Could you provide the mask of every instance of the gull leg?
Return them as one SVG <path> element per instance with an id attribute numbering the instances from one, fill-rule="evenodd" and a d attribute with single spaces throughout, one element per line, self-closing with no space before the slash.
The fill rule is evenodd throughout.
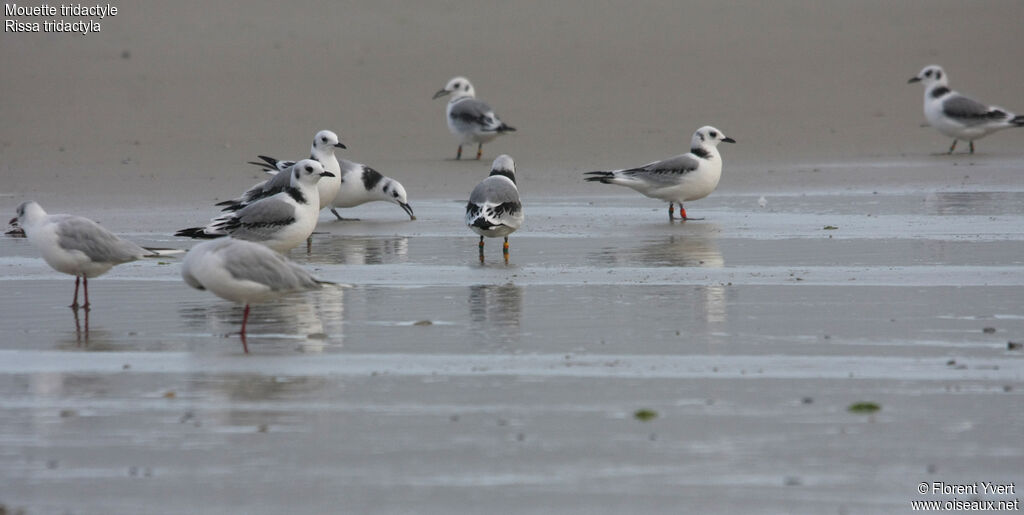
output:
<path id="1" fill-rule="evenodd" d="M 958 139 L 957 141 L 955 138 L 950 148 L 949 149 L 948 154 L 952 154 L 957 144 Z"/>
<path id="2" fill-rule="evenodd" d="M 80 276 L 76 276 L 76 280 L 74 293 L 73 302 L 69 307 L 76 310 L 79 306 L 78 301 L 78 296 L 80 280 Z"/>
<path id="3" fill-rule="evenodd" d="M 509 249 L 508 236 L 504 236 L 503 251 L 503 256 L 506 263 L 507 265 L 509 258 Z"/>
<path id="4" fill-rule="evenodd" d="M 345 218 L 340 215 L 336 210 L 337 209 L 332 207 L 330 210 L 336 217 L 338 221 L 360 221 L 360 219 L 356 218 Z"/>
<path id="5" fill-rule="evenodd" d="M 484 261 L 484 236 L 480 236 L 480 239 L 478 244 L 479 252 L 479 259 L 482 264 Z"/>
<path id="6" fill-rule="evenodd" d="M 970 154 L 974 154 L 975 150 L 973 140 L 969 142 L 970 152 Z"/>
<path id="7" fill-rule="evenodd" d="M 460 160 L 461 159 L 462 151 L 462 145 L 460 144 L 458 148 L 457 153 L 456 160 Z"/>
<path id="8" fill-rule="evenodd" d="M 88 287 L 87 276 L 82 275 L 82 280 L 84 295 L 84 303 L 82 307 L 88 310 L 90 307 L 88 292 Z"/>
<path id="9" fill-rule="evenodd" d="M 688 220 L 688 217 L 686 212 L 685 209 L 681 203 L 680 204 L 680 211 L 681 219 L 684 221 Z"/>
<path id="10" fill-rule="evenodd" d="M 478 145 L 478 149 L 476 159 L 479 160 L 481 159 L 482 153 L 482 143 L 479 143 Z"/>
<path id="11" fill-rule="evenodd" d="M 668 210 L 670 221 L 674 221 L 674 203 L 670 201 Z"/>

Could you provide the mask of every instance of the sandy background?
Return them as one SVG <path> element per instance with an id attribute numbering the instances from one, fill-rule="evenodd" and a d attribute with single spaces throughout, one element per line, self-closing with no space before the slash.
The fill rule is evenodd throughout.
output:
<path id="1" fill-rule="evenodd" d="M 208 219 L 214 200 L 236 195 L 261 176 L 245 162 L 260 154 L 302 158 L 315 131 L 330 127 L 350 146 L 343 154 L 403 181 L 419 220 L 381 202 L 354 210 L 363 222 L 335 222 L 325 213 L 310 251 L 295 248 L 289 256 L 323 278 L 353 284 L 254 307 L 247 356 L 235 336 L 242 309 L 182 283 L 177 260 L 142 260 L 89 283 L 95 308 L 86 315 L 66 309 L 73 280 L 50 269 L 25 239 L 0 237 L 0 512 L 55 513 L 683 513 L 899 513 L 913 500 L 950 500 L 952 496 L 916 494 L 920 481 L 1023 483 L 1024 354 L 1007 346 L 1024 335 L 1024 246 L 1023 129 L 980 139 L 976 155 L 943 156 L 951 141 L 922 124 L 921 87 L 905 83 L 926 64 L 943 64 L 957 90 L 1024 112 L 1023 2 L 797 2 L 773 2 L 245 2 L 150 2 L 126 4 L 93 35 L 3 33 L 0 40 L 0 214 L 33 197 L 49 210 L 86 215 L 145 245 L 187 247 L 172 231 Z M 638 164 L 683 152 L 697 126 L 713 124 L 740 142 L 722 148 L 725 172 L 718 192 L 686 208 L 707 220 L 668 224 L 663 204 L 624 190 L 581 183 L 580 171 Z M 500 152 L 517 159 L 527 218 L 506 265 L 494 241 L 479 264 L 475 237 L 461 225 L 462 200 Z M 432 94 L 459 73 L 519 132 L 486 145 L 484 161 L 453 161 L 456 147 Z M 847 412 L 856 401 L 877 401 L 882 410 L 869 416 Z M 655 409 L 658 418 L 644 423 L 632 416 L 638 408 Z"/>
<path id="2" fill-rule="evenodd" d="M 487 146 L 484 162 L 507 151 L 529 177 L 522 187 L 530 194 L 565 192 L 578 185 L 578 171 L 638 164 L 685 151 L 694 129 L 712 123 L 741 142 L 723 150 L 726 167 L 722 188 L 772 188 L 762 172 L 778 163 L 799 164 L 919 156 L 946 150 L 948 139 L 921 125 L 921 87 L 905 82 L 927 63 L 945 65 L 955 88 L 1010 109 L 1024 110 L 1019 24 L 1024 12 L 1021 2 L 837 2 L 827 5 L 801 1 L 763 3 L 593 2 L 412 3 L 384 1 L 340 5 L 332 2 L 247 2 L 244 6 L 193 2 L 149 2 L 126 4 L 93 35 L 3 33 L 0 48 L 0 135 L 2 192 L 17 198 L 37 197 L 81 204 L 109 195 L 129 204 L 148 194 L 176 203 L 235 194 L 256 175 L 243 163 L 261 152 L 286 157 L 303 155 L 315 130 L 331 127 L 351 148 L 344 156 L 370 164 L 404 182 L 412 197 L 462 195 L 472 187 L 445 178 L 480 175 L 488 166 L 451 162 L 456 147 L 443 122 L 443 101 L 429 99 L 450 77 L 461 73 L 474 81 L 479 95 L 520 131 Z M 1013 156 L 1024 134 L 997 133 L 978 143 L 988 157 Z"/>

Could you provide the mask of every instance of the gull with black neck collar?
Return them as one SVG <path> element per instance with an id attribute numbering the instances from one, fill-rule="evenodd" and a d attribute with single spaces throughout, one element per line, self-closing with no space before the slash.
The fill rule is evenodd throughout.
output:
<path id="1" fill-rule="evenodd" d="M 717 147 L 720 142 L 736 143 L 715 127 L 703 126 L 692 135 L 690 152 L 638 167 L 611 171 L 601 171 L 587 172 L 585 180 L 629 187 L 648 197 L 669 201 L 669 218 L 674 221 L 674 203 L 678 203 L 682 221 L 690 220 L 683 206 L 683 202 L 701 199 L 707 196 L 715 190 L 721 177 L 722 161 Z"/>
<path id="2" fill-rule="evenodd" d="M 941 133 L 954 139 L 947 153 L 952 154 L 959 140 L 969 141 L 970 154 L 974 153 L 974 141 L 994 132 L 1007 128 L 1024 126 L 1024 115 L 1018 115 L 996 106 L 987 105 L 956 92 L 948 87 L 948 76 L 939 65 L 930 65 L 923 68 L 916 76 L 909 79 L 908 83 L 920 82 L 925 86 L 924 97 L 924 114 L 929 124 Z"/>
<path id="3" fill-rule="evenodd" d="M 258 242 L 280 252 L 285 252 L 297 246 L 310 237 L 317 223 L 319 211 L 319 194 L 316 186 L 322 177 L 334 177 L 333 173 L 325 171 L 318 161 L 306 158 L 290 168 L 290 185 L 282 191 L 253 202 L 238 210 L 218 217 L 205 226 L 189 228 L 178 231 L 175 236 L 210 239 L 226 236 Z"/>

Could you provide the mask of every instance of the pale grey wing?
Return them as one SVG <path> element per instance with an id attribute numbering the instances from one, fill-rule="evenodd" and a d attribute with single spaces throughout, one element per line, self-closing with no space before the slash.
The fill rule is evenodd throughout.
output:
<path id="1" fill-rule="evenodd" d="M 275 291 L 291 291 L 315 289 L 320 287 L 320 283 L 307 271 L 298 265 L 288 261 L 285 257 L 262 245 L 254 243 L 236 241 L 221 250 L 224 265 L 229 274 L 236 279 L 253 281 L 266 286 Z"/>
<path id="2" fill-rule="evenodd" d="M 690 154 L 683 154 L 664 160 L 653 162 L 637 168 L 618 171 L 616 175 L 635 178 L 649 184 L 660 186 L 669 186 L 678 184 L 682 176 L 697 169 L 700 163 L 696 157 Z"/>
<path id="3" fill-rule="evenodd" d="M 74 216 L 65 216 L 57 221 L 58 244 L 62 249 L 82 251 L 92 262 L 118 264 L 136 260 L 150 253 L 136 244 L 120 238 L 91 220 Z"/>
<path id="4" fill-rule="evenodd" d="M 466 212 L 466 224 L 472 224 L 474 219 L 483 214 L 485 218 L 495 223 L 500 223 L 507 217 L 515 218 L 522 215 L 522 206 L 517 188 L 508 180 L 503 177 L 489 177 L 477 185 L 471 193 Z"/>
<path id="5" fill-rule="evenodd" d="M 464 130 L 497 131 L 502 124 L 489 105 L 479 100 L 472 98 L 467 98 L 452 105 L 450 116 L 455 126 Z"/>
<path id="6" fill-rule="evenodd" d="M 942 102 L 943 113 L 949 117 L 967 125 L 972 125 L 993 120 L 1000 120 L 1007 117 L 1007 113 L 999 109 L 993 108 L 967 97 L 960 95 L 954 95 Z"/>
<path id="7" fill-rule="evenodd" d="M 295 222 L 296 218 L 296 210 L 295 205 L 284 200 L 281 194 L 258 201 L 243 208 L 224 220 L 214 225 L 214 229 L 222 230 L 237 238 L 248 240 L 265 240 L 274 236 L 282 227 Z"/>

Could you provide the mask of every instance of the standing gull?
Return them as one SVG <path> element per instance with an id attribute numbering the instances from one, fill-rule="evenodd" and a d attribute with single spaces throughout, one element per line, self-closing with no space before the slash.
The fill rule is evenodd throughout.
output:
<path id="1" fill-rule="evenodd" d="M 674 202 L 679 204 L 681 219 L 684 221 L 689 219 L 683 205 L 685 201 L 697 200 L 705 197 L 715 190 L 721 177 L 722 161 L 717 146 L 721 142 L 736 143 L 733 139 L 725 136 L 720 130 L 710 126 L 703 126 L 692 135 L 690 152 L 663 160 L 650 163 L 639 167 L 612 171 L 601 171 L 587 172 L 586 175 L 594 175 L 584 180 L 630 187 L 648 197 L 669 201 L 669 220 L 674 220 Z"/>
<path id="2" fill-rule="evenodd" d="M 490 175 L 478 184 L 472 191 L 467 205 L 465 218 L 467 226 L 474 232 L 480 235 L 479 247 L 481 262 L 483 259 L 484 237 L 504 237 L 503 254 L 507 261 L 509 252 L 508 236 L 522 226 L 524 216 L 515 177 L 515 164 L 510 156 L 503 154 L 494 159 Z"/>
<path id="3" fill-rule="evenodd" d="M 328 207 L 335 197 L 341 185 L 341 168 L 335 153 L 336 148 L 347 148 L 333 131 L 323 130 L 315 134 L 311 149 L 310 159 L 320 162 L 324 170 L 335 175 L 327 176 L 317 184 L 319 199 L 318 211 Z M 272 157 L 259 155 L 263 162 L 250 162 L 275 174 L 275 176 L 252 187 L 238 198 L 221 202 L 215 205 L 224 206 L 223 211 L 236 211 L 262 198 L 268 197 L 285 190 L 290 184 L 289 174 L 281 174 L 282 171 L 289 171 L 296 162 L 279 160 Z"/>
<path id="4" fill-rule="evenodd" d="M 475 91 L 473 85 L 464 77 L 453 77 L 443 89 L 436 92 L 432 98 L 436 99 L 451 94 L 452 96 L 446 107 L 446 119 L 450 132 L 458 139 L 459 143 L 456 159 L 461 159 L 462 151 L 462 145 L 478 142 L 477 161 L 482 157 L 482 145 L 493 140 L 504 133 L 515 131 L 514 127 L 509 126 L 500 120 L 497 115 L 489 105 L 475 98 Z"/>
<path id="5" fill-rule="evenodd" d="M 331 212 L 340 220 L 345 220 L 335 209 L 340 208 L 349 208 L 373 201 L 385 201 L 397 204 L 409 215 L 411 220 L 415 220 L 412 207 L 408 204 L 406 190 L 398 181 L 382 175 L 374 169 L 363 164 L 343 159 L 340 160 L 342 172 L 341 186 L 330 206 Z"/>
<path id="6" fill-rule="evenodd" d="M 175 251 L 164 252 L 165 249 L 147 249 L 115 235 L 92 220 L 83 217 L 65 214 L 47 214 L 36 201 L 29 201 L 21 204 L 17 209 L 17 222 L 23 228 L 30 243 L 40 251 L 47 264 L 57 271 L 75 276 L 76 280 L 73 303 L 69 306 L 77 310 L 79 285 L 83 284 L 84 296 L 84 308 L 88 309 L 90 305 L 88 293 L 88 278 L 103 275 L 116 265 L 137 260 L 144 257 L 155 257 Z"/>
<path id="7" fill-rule="evenodd" d="M 322 284 L 331 284 L 316 279 L 309 272 L 280 254 L 260 244 L 228 237 L 197 244 L 186 254 L 181 271 L 182 277 L 188 285 L 199 290 L 207 290 L 224 299 L 245 305 L 240 335 L 245 346 L 246 327 L 251 304 L 269 300 L 290 293 L 322 288 Z"/>
<path id="8" fill-rule="evenodd" d="M 317 224 L 319 200 L 316 184 L 323 177 L 333 177 L 332 173 L 325 171 L 318 161 L 306 158 L 291 167 L 289 186 L 279 193 L 255 201 L 235 211 L 222 215 L 203 227 L 194 227 L 180 230 L 174 235 L 195 238 L 216 238 L 229 235 L 239 239 L 260 242 L 281 253 L 293 248 L 309 238 Z"/>
<path id="9" fill-rule="evenodd" d="M 915 77 L 909 79 L 908 83 L 922 82 L 925 87 L 924 96 L 924 114 L 929 124 L 941 133 L 954 139 L 947 153 L 952 154 L 959 139 L 969 142 L 970 153 L 974 154 L 974 141 L 994 132 L 1007 128 L 1024 126 L 1024 115 L 1019 116 L 999 107 L 984 104 L 948 88 L 948 77 L 941 66 L 935 65 L 925 66 Z"/>

